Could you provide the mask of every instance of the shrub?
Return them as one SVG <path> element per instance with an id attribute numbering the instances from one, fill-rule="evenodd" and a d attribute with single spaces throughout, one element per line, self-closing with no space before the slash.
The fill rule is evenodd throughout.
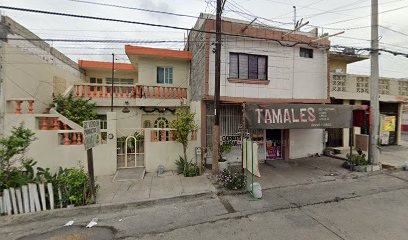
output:
<path id="1" fill-rule="evenodd" d="M 91 194 L 89 190 L 89 177 L 87 173 L 80 164 L 79 168 L 68 168 L 64 169 L 60 168 L 55 180 L 57 188 L 60 188 L 62 196 L 62 205 L 74 204 L 75 206 L 79 206 L 89 204 L 91 201 Z"/>
<path id="2" fill-rule="evenodd" d="M 181 143 L 183 147 L 183 153 L 184 159 L 187 159 L 187 150 L 189 139 L 189 135 L 192 131 L 196 131 L 198 128 L 197 124 L 196 124 L 194 119 L 195 117 L 195 113 L 190 112 L 189 108 L 181 108 L 176 111 L 176 117 L 178 118 L 171 123 L 171 127 L 174 128 L 174 141 Z"/>
<path id="3" fill-rule="evenodd" d="M 357 149 L 357 154 L 352 154 L 350 159 L 350 155 L 348 153 L 345 157 L 349 159 L 349 164 L 351 164 L 355 166 L 359 166 L 368 165 L 369 163 L 369 162 L 366 158 L 366 156 L 361 149 Z"/>
<path id="4" fill-rule="evenodd" d="M 218 177 L 218 181 L 226 188 L 230 190 L 238 190 L 244 188 L 246 184 L 246 180 L 245 175 L 239 172 L 232 173 L 230 170 L 226 169 L 224 169 L 220 174 Z"/>
<path id="5" fill-rule="evenodd" d="M 196 163 L 193 163 L 192 159 L 190 162 L 186 161 L 185 161 L 183 157 L 179 156 L 179 159 L 176 160 L 175 163 L 177 167 L 177 171 L 180 175 L 182 172 L 185 177 L 189 177 L 198 176 L 200 172 L 200 170 Z"/>
<path id="6" fill-rule="evenodd" d="M 97 119 L 97 115 L 95 111 L 96 105 L 95 103 L 90 103 L 91 99 L 73 98 L 71 94 L 67 97 L 59 96 L 55 97 L 53 101 L 56 106 L 56 111 L 63 115 L 70 120 L 80 125 L 82 125 L 84 121 Z"/>
<path id="7" fill-rule="evenodd" d="M 12 131 L 10 136 L 1 138 L 0 141 L 0 191 L 12 187 L 16 188 L 26 184 L 33 181 L 34 177 L 34 171 L 33 167 L 37 163 L 31 159 L 26 159 L 25 154 L 31 142 L 35 140 L 34 134 L 31 130 L 24 127 L 24 124 L 20 124 L 20 127 L 13 127 Z"/>

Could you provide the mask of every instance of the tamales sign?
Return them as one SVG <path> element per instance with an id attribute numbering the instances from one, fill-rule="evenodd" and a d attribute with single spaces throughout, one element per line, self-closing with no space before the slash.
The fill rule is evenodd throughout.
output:
<path id="1" fill-rule="evenodd" d="M 269 105 L 247 104 L 244 111 L 247 127 L 251 129 L 303 129 L 318 128 L 322 129 L 327 128 L 350 128 L 352 125 L 352 116 L 353 106 L 345 105 L 334 105 L 312 104 L 279 104 Z"/>

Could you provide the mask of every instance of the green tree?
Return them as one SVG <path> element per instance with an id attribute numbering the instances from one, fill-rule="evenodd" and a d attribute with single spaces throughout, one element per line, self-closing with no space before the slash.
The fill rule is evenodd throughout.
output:
<path id="1" fill-rule="evenodd" d="M 171 126 L 174 130 L 174 140 L 182 144 L 183 146 L 183 152 L 184 160 L 187 161 L 187 150 L 189 138 L 189 134 L 193 131 L 196 131 L 198 128 L 197 124 L 196 124 L 194 119 L 195 115 L 195 113 L 190 112 L 189 108 L 181 108 L 176 111 L 176 113 L 177 119 L 172 122 Z"/>
<path id="2" fill-rule="evenodd" d="M 33 132 L 29 129 L 25 128 L 22 122 L 18 127 L 13 127 L 12 131 L 10 136 L 4 137 L 0 139 L 0 189 L 19 186 L 19 185 L 31 180 L 34 178 L 34 173 L 33 166 L 36 164 L 33 160 L 25 158 L 25 154 L 30 144 L 36 139 Z"/>
<path id="3" fill-rule="evenodd" d="M 84 121 L 97 119 L 97 115 L 95 111 L 96 105 L 95 103 L 90 103 L 91 99 L 74 98 L 70 95 L 66 97 L 62 96 L 58 96 L 54 98 L 54 103 L 56 106 L 56 111 L 63 115 L 70 120 L 82 126 L 83 122 Z"/>

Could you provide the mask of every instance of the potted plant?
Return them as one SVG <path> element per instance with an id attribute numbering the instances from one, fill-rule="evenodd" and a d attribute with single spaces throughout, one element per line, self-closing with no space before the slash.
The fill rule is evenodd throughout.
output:
<path id="1" fill-rule="evenodd" d="M 365 172 L 369 166 L 369 162 L 366 158 L 366 156 L 361 149 L 357 149 L 357 154 L 352 154 L 350 157 L 350 154 L 347 154 L 346 156 L 349 160 L 344 163 L 344 166 L 349 169 L 361 172 Z"/>
<path id="2" fill-rule="evenodd" d="M 220 144 L 218 148 L 218 152 L 219 158 L 218 163 L 219 161 L 219 170 L 222 171 L 228 167 L 227 159 L 226 159 L 224 154 L 230 153 L 232 149 L 232 145 L 230 144 Z M 209 147 L 212 152 L 213 148 L 211 144 Z"/>

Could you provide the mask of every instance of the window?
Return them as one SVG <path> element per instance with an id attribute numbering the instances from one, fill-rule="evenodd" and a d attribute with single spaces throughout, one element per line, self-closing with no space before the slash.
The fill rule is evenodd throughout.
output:
<path id="1" fill-rule="evenodd" d="M 304 48 L 300 48 L 300 57 L 309 58 L 313 58 L 313 49 Z"/>
<path id="2" fill-rule="evenodd" d="M 97 119 L 101 120 L 100 121 L 100 129 L 107 129 L 107 115 L 97 115 Z"/>
<path id="3" fill-rule="evenodd" d="M 114 82 L 113 82 L 115 87 L 114 88 L 116 92 L 119 88 L 115 88 L 119 85 L 133 85 L 134 83 L 134 79 L 120 78 L 114 78 Z M 120 87 L 120 91 L 122 91 L 126 94 L 129 89 L 126 87 Z M 112 78 L 106 78 L 106 84 L 111 85 L 112 83 Z M 107 89 L 107 93 L 110 93 L 110 88 L 112 88 L 108 86 Z"/>
<path id="4" fill-rule="evenodd" d="M 267 56 L 253 55 L 249 54 L 237 53 L 230 53 L 229 72 L 229 78 L 243 79 L 247 79 L 266 80 L 267 78 Z"/>
<path id="5" fill-rule="evenodd" d="M 134 79 L 130 79 L 118 78 L 114 78 L 114 85 L 118 84 L 125 85 L 133 85 L 134 83 Z M 112 78 L 106 78 L 106 82 L 107 84 L 111 84 L 112 82 Z"/>
<path id="6" fill-rule="evenodd" d="M 90 84 L 102 84 L 102 78 L 90 77 Z M 95 87 L 93 86 L 91 86 L 90 89 L 91 91 L 95 91 Z M 101 86 L 97 87 L 97 91 L 101 91 L 101 87 L 99 87 Z"/>
<path id="7" fill-rule="evenodd" d="M 162 117 L 160 117 L 156 119 L 154 123 L 154 128 L 168 128 L 169 126 L 169 122 L 166 118 Z"/>
<path id="8" fill-rule="evenodd" d="M 171 67 L 157 67 L 157 83 L 164 84 L 173 84 L 173 68 Z"/>

